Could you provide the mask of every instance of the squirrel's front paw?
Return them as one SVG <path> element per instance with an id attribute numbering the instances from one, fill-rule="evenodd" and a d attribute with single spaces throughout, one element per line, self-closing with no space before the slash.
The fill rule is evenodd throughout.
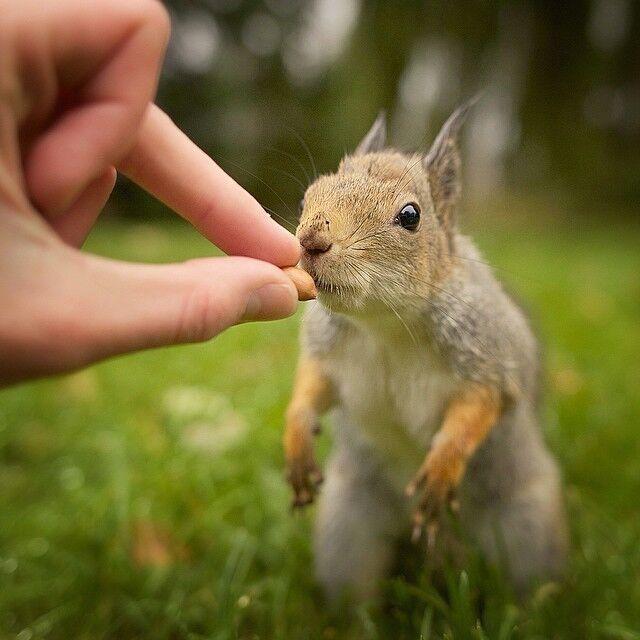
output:
<path id="1" fill-rule="evenodd" d="M 323 476 L 315 460 L 313 441 L 313 435 L 319 432 L 319 424 L 316 418 L 301 419 L 300 415 L 288 421 L 285 437 L 285 451 L 287 463 L 287 478 L 294 492 L 292 508 L 301 508 L 308 504 L 312 503 L 319 486 L 322 482 Z"/>
<path id="2" fill-rule="evenodd" d="M 405 491 L 408 496 L 413 496 L 420 491 L 421 495 L 413 519 L 412 541 L 416 543 L 422 534 L 423 529 L 426 530 L 428 546 L 433 547 L 438 532 L 440 519 L 447 508 L 456 511 L 458 507 L 456 496 L 456 490 L 464 473 L 465 467 L 465 459 L 459 448 L 452 442 L 440 441 L 430 451 L 415 477 L 407 486 Z"/>

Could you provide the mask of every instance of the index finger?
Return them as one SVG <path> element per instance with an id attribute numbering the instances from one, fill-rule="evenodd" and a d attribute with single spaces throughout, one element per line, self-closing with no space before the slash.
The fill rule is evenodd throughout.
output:
<path id="1" fill-rule="evenodd" d="M 157 105 L 149 105 L 135 144 L 131 150 L 118 165 L 119 170 L 193 224 L 202 234 L 230 255 L 247 256 L 267 261 L 280 266 L 294 265 L 299 261 L 300 245 L 296 238 L 270 218 L 258 202 L 188 138 Z"/>

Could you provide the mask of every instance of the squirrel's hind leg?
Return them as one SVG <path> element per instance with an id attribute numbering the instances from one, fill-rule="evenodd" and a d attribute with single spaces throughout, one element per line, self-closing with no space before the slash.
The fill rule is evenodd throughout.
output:
<path id="1" fill-rule="evenodd" d="M 316 573 L 328 600 L 335 605 L 345 597 L 354 599 L 358 602 L 374 599 L 378 596 L 381 582 L 387 575 L 393 563 L 398 536 L 406 528 L 407 514 L 400 515 L 402 498 L 386 481 L 377 464 L 364 453 L 341 446 L 332 456 L 326 468 L 326 478 L 320 495 L 315 536 L 315 553 Z"/>
<path id="2" fill-rule="evenodd" d="M 568 550 L 568 539 L 564 508 L 559 478 L 553 466 L 548 472 L 541 474 L 516 491 L 511 492 L 485 508 L 481 518 L 477 519 L 474 527 L 476 540 L 488 559 L 505 567 L 515 590 L 521 596 L 526 596 L 536 584 L 562 577 Z"/>

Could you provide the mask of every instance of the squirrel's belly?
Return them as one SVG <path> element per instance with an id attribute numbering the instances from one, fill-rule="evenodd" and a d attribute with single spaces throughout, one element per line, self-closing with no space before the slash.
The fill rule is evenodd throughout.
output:
<path id="1" fill-rule="evenodd" d="M 402 476 L 399 481 L 404 482 L 410 478 L 424 457 L 434 434 L 439 428 L 446 405 L 459 384 L 438 362 L 427 353 L 414 350 L 390 349 L 382 351 L 378 349 L 363 349 L 361 344 L 351 349 L 346 344 L 339 356 L 332 359 L 329 372 L 338 389 L 340 421 L 336 428 L 349 429 L 350 437 L 372 448 Z"/>

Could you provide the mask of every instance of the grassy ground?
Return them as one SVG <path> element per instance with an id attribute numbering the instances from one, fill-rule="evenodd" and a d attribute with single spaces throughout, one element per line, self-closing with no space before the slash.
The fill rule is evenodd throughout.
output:
<path id="1" fill-rule="evenodd" d="M 568 228 L 526 232 L 514 225 L 477 220 L 479 242 L 504 279 L 528 301 L 546 342 L 549 388 L 545 425 L 547 438 L 564 469 L 572 530 L 572 557 L 567 583 L 543 588 L 526 608 L 518 607 L 492 573 L 476 563 L 436 591 L 424 575 L 411 585 L 399 579 L 388 583 L 389 604 L 383 612 L 359 611 L 334 617 L 325 611 L 311 574 L 310 528 L 313 512 L 293 518 L 288 511 L 289 494 L 282 477 L 281 424 L 296 354 L 297 320 L 235 328 L 211 344 L 160 350 L 114 360 L 69 377 L 23 385 L 0 393 L 0 638 L 191 638 L 279 638 L 283 639 L 380 638 L 640 638 L 640 228 Z M 154 261 L 208 253 L 208 245 L 181 227 L 106 227 L 95 232 L 90 248 L 109 255 Z"/>

